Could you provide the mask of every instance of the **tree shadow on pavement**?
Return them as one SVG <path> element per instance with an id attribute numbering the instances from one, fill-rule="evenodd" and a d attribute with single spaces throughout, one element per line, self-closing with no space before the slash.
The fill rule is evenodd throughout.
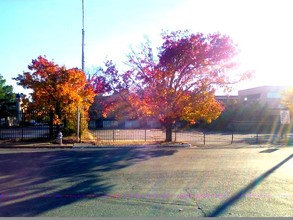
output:
<path id="1" fill-rule="evenodd" d="M 118 170 L 132 165 L 141 161 L 150 159 L 156 157 L 170 156 L 177 152 L 176 150 L 159 149 L 149 149 L 145 150 L 137 148 L 111 148 L 113 149 L 105 148 L 97 150 L 84 149 L 74 150 L 30 150 L 0 152 L 0 217 L 12 217 L 20 216 L 24 217 L 37 216 L 45 212 L 67 205 L 84 200 L 93 199 L 98 197 L 107 196 L 115 185 L 112 181 L 102 176 L 107 172 Z"/>
<path id="2" fill-rule="evenodd" d="M 223 213 L 224 212 L 231 206 L 239 200 L 248 192 L 254 188 L 258 185 L 265 179 L 279 168 L 284 164 L 290 160 L 293 156 L 293 154 L 292 154 L 285 159 L 257 178 L 241 190 L 228 199 L 217 207 L 216 208 L 216 209 L 206 216 L 209 217 L 216 217 Z"/>

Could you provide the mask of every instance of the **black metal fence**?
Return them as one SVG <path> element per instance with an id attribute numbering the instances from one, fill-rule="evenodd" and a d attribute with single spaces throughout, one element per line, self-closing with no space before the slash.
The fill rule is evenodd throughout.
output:
<path id="1" fill-rule="evenodd" d="M 55 137 L 57 129 L 50 121 L 52 121 L 49 116 L 45 116 L 41 117 L 34 112 L 21 112 L 15 117 L 1 118 L 0 129 L 0 140 L 18 140 L 22 141 L 26 140 L 47 139 L 51 139 Z"/>
<path id="2" fill-rule="evenodd" d="M 1 127 L 0 130 L 0 139 L 15 139 L 20 140 L 35 139 L 44 138 L 49 139 L 50 137 L 49 126 L 20 126 L 18 127 L 9 127 L 5 128 Z"/>
<path id="3" fill-rule="evenodd" d="M 258 144 L 271 143 L 285 143 L 292 142 L 293 138 L 293 134 L 289 133 L 277 133 L 243 132 L 227 131 L 221 132 L 202 130 L 173 130 L 172 135 L 172 141 L 176 142 L 180 142 L 189 143 L 196 145 L 226 145 L 236 143 Z M 165 141 L 165 129 L 103 129 L 101 130 L 90 130 L 91 134 L 96 140 L 104 143 L 123 142 L 148 142 Z"/>
<path id="4" fill-rule="evenodd" d="M 236 143 L 258 144 L 263 143 L 284 143 L 293 142 L 293 133 L 290 125 L 282 125 L 278 123 L 242 122 L 234 122 L 228 129 L 215 131 L 207 126 L 195 129 L 174 129 L 172 133 L 172 141 L 190 143 L 196 145 L 224 145 Z M 0 127 L 0 139 L 32 140 L 39 139 L 51 139 L 56 137 L 57 133 L 57 128 L 50 123 L 51 120 L 49 116 L 45 116 L 41 117 L 34 113 L 22 113 L 18 120 L 14 118 L 14 123 L 9 123 L 6 121 L 1 120 Z M 81 136 L 81 141 L 92 140 L 104 143 L 123 142 L 152 142 L 165 141 L 165 129 L 152 129 L 148 128 L 144 129 L 119 129 L 90 129 L 90 135 L 85 136 Z"/>
<path id="5" fill-rule="evenodd" d="M 190 129 L 184 129 L 174 128 L 172 134 L 172 141 L 177 142 L 184 142 L 199 145 L 224 145 L 236 143 L 258 144 L 263 143 L 285 143 L 292 142 L 293 138 L 292 130 L 290 125 L 282 125 L 279 121 L 273 122 L 245 121 L 234 121 L 225 129 L 215 129 L 211 126 L 204 124 L 196 128 Z M 142 142 L 165 141 L 165 129 L 152 129 L 148 128 L 142 129 L 132 129 L 114 128 L 112 129 L 90 129 L 91 137 L 96 140 L 104 143 L 117 142 Z"/>

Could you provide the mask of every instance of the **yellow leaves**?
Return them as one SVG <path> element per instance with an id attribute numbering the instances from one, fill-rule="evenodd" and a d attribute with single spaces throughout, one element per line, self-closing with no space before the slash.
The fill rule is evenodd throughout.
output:
<path id="1" fill-rule="evenodd" d="M 33 90 L 32 97 L 33 101 L 31 105 L 44 109 L 48 112 L 52 109 L 55 113 L 56 117 L 54 122 L 58 123 L 65 118 L 70 118 L 75 117 L 76 110 L 78 106 L 82 106 L 83 111 L 87 112 L 93 100 L 95 95 L 92 87 L 87 82 L 84 72 L 76 68 L 66 69 L 64 66 L 60 67 L 56 64 L 47 60 L 46 58 L 40 56 L 38 59 L 32 61 L 32 64 L 28 66 L 31 71 L 17 77 L 18 84 Z"/>
<path id="2" fill-rule="evenodd" d="M 203 119 L 209 123 L 220 115 L 223 109 L 223 108 L 220 103 L 216 101 L 214 96 L 212 92 L 210 92 L 204 91 L 203 93 L 199 94 L 194 94 L 190 96 L 190 99 L 188 103 L 183 109 L 182 119 L 189 121 L 190 123 L 194 123 L 198 120 Z"/>
<path id="3" fill-rule="evenodd" d="M 282 93 L 281 104 L 288 108 L 292 113 L 293 111 L 293 87 L 290 87 Z"/>

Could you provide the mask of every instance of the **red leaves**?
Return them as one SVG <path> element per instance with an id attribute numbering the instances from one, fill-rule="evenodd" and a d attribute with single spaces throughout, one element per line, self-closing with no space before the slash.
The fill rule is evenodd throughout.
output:
<path id="1" fill-rule="evenodd" d="M 179 118 L 195 122 L 200 119 L 204 119 L 210 121 L 218 117 L 223 109 L 221 105 L 216 101 L 214 96 L 215 86 L 220 87 L 228 87 L 231 82 L 228 72 L 238 64 L 232 60 L 238 52 L 237 47 L 229 37 L 218 33 L 205 35 L 201 33 L 195 34 L 191 34 L 187 31 L 176 31 L 162 34 L 164 42 L 158 50 L 158 55 L 156 59 L 151 48 L 148 41 L 142 46 L 140 51 L 136 52 L 132 51 L 128 57 L 129 61 L 128 63 L 129 69 L 123 73 L 118 73 L 114 64 L 110 61 L 106 63 L 106 68 L 103 72 L 107 82 L 113 91 L 117 92 L 121 98 L 116 100 L 116 105 L 121 107 L 125 103 L 132 108 L 137 115 L 150 116 L 155 116 L 167 125 Z M 114 110 L 115 105 L 112 105 Z"/>
<path id="2" fill-rule="evenodd" d="M 93 75 L 89 80 L 89 83 L 93 86 L 94 92 L 97 94 L 101 94 L 106 93 L 111 91 L 111 87 L 110 86 L 107 82 L 105 78 L 103 76 L 95 75 L 97 74 Z"/>

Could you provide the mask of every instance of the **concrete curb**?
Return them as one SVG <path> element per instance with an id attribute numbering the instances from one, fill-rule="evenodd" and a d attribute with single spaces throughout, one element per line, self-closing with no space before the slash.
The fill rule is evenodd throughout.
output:
<path id="1" fill-rule="evenodd" d="M 106 145 L 108 144 L 102 145 L 93 145 L 85 143 L 74 143 L 73 146 L 73 148 L 81 149 L 84 148 L 122 148 L 191 148 L 192 146 L 191 144 L 181 143 L 172 143 L 154 144 L 142 144 L 126 145 L 120 144 L 122 145 Z"/>
<path id="2" fill-rule="evenodd" d="M 72 148 L 73 146 L 73 144 L 65 144 L 59 145 L 61 144 L 55 144 L 48 142 L 33 143 L 29 142 L 28 143 L 24 142 L 3 142 L 5 143 L 0 143 L 0 149 L 2 148 L 9 149 L 14 148 L 12 149 L 19 148 L 23 149 L 26 148 L 30 148 L 28 149 L 35 148 L 68 148 Z"/>

